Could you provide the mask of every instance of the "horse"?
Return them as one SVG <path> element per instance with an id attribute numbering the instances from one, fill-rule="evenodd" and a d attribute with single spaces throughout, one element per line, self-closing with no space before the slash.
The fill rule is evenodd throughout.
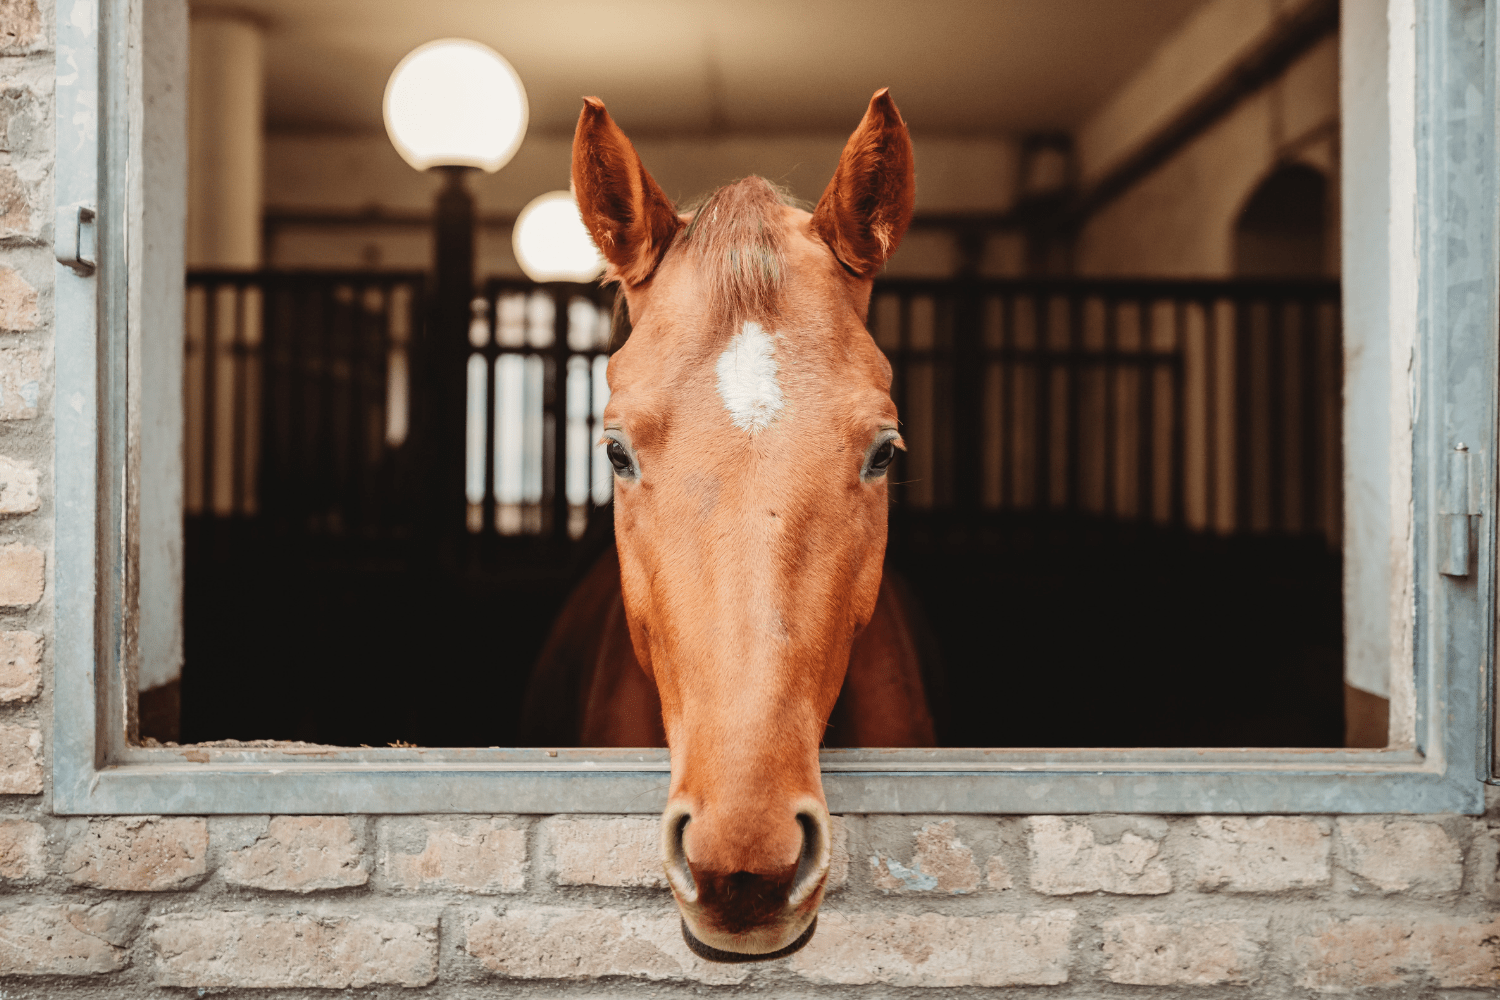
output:
<path id="1" fill-rule="evenodd" d="M 888 471 L 903 442 L 890 392 L 892 368 L 865 328 L 874 275 L 897 248 L 911 220 L 916 181 L 907 127 L 887 89 L 876 92 L 811 214 L 758 176 L 715 191 L 696 211 L 678 213 L 598 98 L 585 98 L 572 147 L 572 180 L 579 211 L 628 307 L 631 334 L 611 356 L 601 442 L 615 472 L 615 543 L 570 597 L 537 664 L 536 678 L 553 678 L 550 712 L 576 716 L 579 745 L 667 746 L 671 773 L 661 841 L 663 864 L 689 947 L 709 961 L 755 961 L 789 955 L 812 937 L 830 866 L 830 822 L 819 769 L 819 746 L 931 746 L 935 742 L 907 596 L 882 570 L 887 537 Z"/>

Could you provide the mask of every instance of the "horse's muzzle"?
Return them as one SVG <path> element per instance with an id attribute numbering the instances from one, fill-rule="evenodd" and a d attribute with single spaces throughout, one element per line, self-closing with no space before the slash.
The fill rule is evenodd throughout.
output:
<path id="1" fill-rule="evenodd" d="M 816 916 L 799 937 L 789 944 L 775 951 L 761 954 L 724 951 L 706 944 L 693 935 L 684 918 L 681 922 L 682 934 L 687 945 L 694 954 L 705 960 L 720 963 L 742 963 L 774 960 L 788 956 L 802 949 L 812 938 L 817 926 L 817 918 Z"/>

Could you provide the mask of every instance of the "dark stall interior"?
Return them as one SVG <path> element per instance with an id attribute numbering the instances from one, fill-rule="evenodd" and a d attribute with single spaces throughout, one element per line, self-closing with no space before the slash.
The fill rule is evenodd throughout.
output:
<path id="1" fill-rule="evenodd" d="M 397 3 L 368 4 L 358 33 L 338 26 L 347 3 L 254 2 L 194 6 L 193 57 L 214 51 L 198 26 L 251 9 L 259 29 L 264 174 L 250 210 L 252 253 L 188 253 L 184 626 L 181 675 L 141 692 L 140 736 L 167 742 L 274 739 L 341 745 L 526 746 L 523 705 L 532 667 L 564 599 L 613 541 L 609 467 L 596 451 L 611 336 L 622 334 L 610 286 L 529 278 L 511 245 L 521 205 L 567 185 L 568 145 L 580 94 L 599 92 L 678 203 L 753 172 L 815 200 L 872 90 L 890 85 L 917 146 L 918 204 L 911 235 L 875 285 L 868 327 L 891 361 L 908 450 L 893 467 L 887 570 L 902 578 L 920 606 L 942 746 L 1344 746 L 1346 735 L 1343 659 L 1337 4 L 1311 1 L 1232 37 L 1206 34 L 1198 0 L 888 7 L 867 19 L 848 3 L 779 12 L 805 24 L 794 44 L 760 22 L 772 14 L 714 1 L 670 29 L 666 56 L 651 72 L 530 4 L 501 32 L 464 4 L 428 23 Z M 401 163 L 381 129 L 384 80 L 407 49 L 442 34 L 480 39 L 510 60 L 527 89 L 531 120 L 514 161 L 497 173 L 445 179 Z M 188 103 L 214 99 L 195 68 Z M 195 133 L 190 149 L 221 140 Z"/>

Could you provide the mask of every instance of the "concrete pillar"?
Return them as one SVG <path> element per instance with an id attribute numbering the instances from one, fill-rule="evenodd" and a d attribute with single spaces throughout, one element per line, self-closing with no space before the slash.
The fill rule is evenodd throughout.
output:
<path id="1" fill-rule="evenodd" d="M 236 13 L 194 12 L 190 25 L 189 98 L 188 106 L 189 184 L 186 263 L 188 267 L 257 268 L 262 265 L 262 223 L 264 136 L 263 28 L 256 22 Z"/>
<path id="2" fill-rule="evenodd" d="M 180 680 L 183 662 L 184 314 L 184 237 L 187 193 L 187 102 L 189 27 L 187 0 L 152 0 L 131 5 L 134 96 L 131 111 L 141 125 L 132 131 L 132 161 L 144 165 L 131 175 L 129 241 L 130 379 L 140 431 L 134 436 L 138 465 L 135 475 L 138 548 L 131 554 L 137 567 L 138 627 L 132 652 L 137 672 L 139 733 L 162 740 L 178 740 L 180 725 Z"/>
<path id="3" fill-rule="evenodd" d="M 1391 400 L 1392 384 L 1389 303 L 1393 271 L 1389 240 L 1392 201 L 1387 4 L 1347 0 L 1342 4 L 1340 41 L 1341 87 L 1342 201 L 1361 210 L 1343 213 L 1344 490 L 1344 589 L 1346 713 L 1346 746 L 1386 746 L 1393 656 L 1391 627 L 1392 589 Z"/>

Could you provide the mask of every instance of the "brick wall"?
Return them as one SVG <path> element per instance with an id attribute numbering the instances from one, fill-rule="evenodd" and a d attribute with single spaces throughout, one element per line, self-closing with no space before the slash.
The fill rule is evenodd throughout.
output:
<path id="1" fill-rule="evenodd" d="M 688 953 L 656 859 L 655 817 L 199 817 L 53 818 L 32 798 L 15 800 L 0 827 L 0 991 L 5 996 L 144 996 L 163 986 L 229 992 L 421 987 L 431 996 L 582 993 L 599 981 L 665 996 L 700 994 L 703 987 L 763 988 L 770 995 L 866 995 L 854 987 L 1074 987 L 1069 995 L 1139 997 L 1139 987 L 1183 987 L 1196 997 L 1295 997 L 1359 991 L 1373 996 L 1491 997 L 1500 982 L 1500 915 L 1496 869 L 1498 823 L 1465 817 L 982 817 L 844 816 L 836 822 L 832 887 L 812 944 L 791 958 L 756 966 L 715 966 Z"/>
<path id="2" fill-rule="evenodd" d="M 844 817 L 837 822 L 832 888 L 812 945 L 789 959 L 751 967 L 706 966 L 687 953 L 656 859 L 655 817 L 177 817 L 67 818 L 50 815 L 45 787 L 50 713 L 51 343 L 52 4 L 0 0 L 0 997 L 312 997 L 348 987 L 372 996 L 668 996 L 673 995 L 868 996 L 931 995 L 921 987 L 1038 987 L 1050 997 L 1293 997 L 1359 991 L 1378 997 L 1491 997 L 1500 985 L 1500 885 L 1495 881 L 1500 807 L 1487 817 Z"/>

